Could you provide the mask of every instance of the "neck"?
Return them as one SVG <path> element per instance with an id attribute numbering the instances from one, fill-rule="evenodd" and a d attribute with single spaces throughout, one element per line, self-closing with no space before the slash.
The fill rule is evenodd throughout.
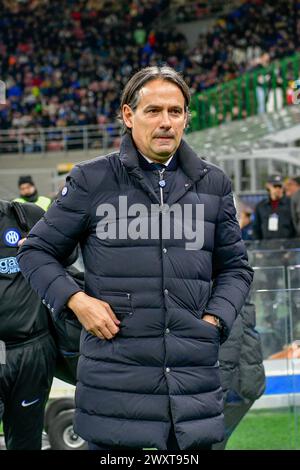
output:
<path id="1" fill-rule="evenodd" d="M 172 158 L 174 154 L 170 155 L 169 155 L 166 157 L 159 157 L 159 156 L 155 158 L 151 157 L 146 155 L 138 149 L 139 153 L 145 158 L 148 160 L 149 160 L 154 163 L 160 163 L 164 164 L 166 163 Z"/>

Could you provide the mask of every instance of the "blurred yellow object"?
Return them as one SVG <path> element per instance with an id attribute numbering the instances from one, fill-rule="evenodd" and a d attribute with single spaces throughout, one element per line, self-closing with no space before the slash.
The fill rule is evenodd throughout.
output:
<path id="1" fill-rule="evenodd" d="M 217 22 L 218 25 L 222 27 L 225 27 L 226 25 L 226 20 L 222 18 L 220 18 Z"/>
<path id="2" fill-rule="evenodd" d="M 32 95 L 36 97 L 38 97 L 40 94 L 40 90 L 37 86 L 33 86 L 35 87 L 32 87 Z"/>
<path id="3" fill-rule="evenodd" d="M 74 166 L 74 163 L 68 162 L 70 163 L 61 163 L 57 165 L 57 171 L 59 175 L 65 174 L 70 172 Z"/>

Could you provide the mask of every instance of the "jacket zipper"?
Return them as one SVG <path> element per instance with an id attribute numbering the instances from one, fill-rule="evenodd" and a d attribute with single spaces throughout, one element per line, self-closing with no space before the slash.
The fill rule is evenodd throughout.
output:
<path id="1" fill-rule="evenodd" d="M 159 179 L 160 191 L 160 208 L 162 209 L 164 204 L 163 191 L 163 187 L 160 182 L 164 180 L 163 175 L 165 171 L 165 169 L 161 169 L 163 170 L 159 170 L 159 175 L 160 181 Z"/>

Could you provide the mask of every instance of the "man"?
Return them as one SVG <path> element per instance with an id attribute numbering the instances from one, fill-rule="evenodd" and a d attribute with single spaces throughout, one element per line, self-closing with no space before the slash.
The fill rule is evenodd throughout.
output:
<path id="1" fill-rule="evenodd" d="M 1 345 L 5 345 L 5 360 L 0 360 L 0 422 L 3 414 L 3 423 L 6 447 L 10 450 L 39 450 L 41 446 L 42 433 L 45 407 L 52 383 L 56 359 L 56 348 L 54 341 L 49 333 L 48 318 L 48 313 L 37 294 L 33 291 L 21 274 L 16 257 L 18 245 L 25 234 L 20 226 L 14 204 L 4 201 L 0 201 L 0 335 Z M 44 211 L 35 205 L 24 203 L 24 211 L 30 229 L 40 219 Z"/>
<path id="2" fill-rule="evenodd" d="M 224 450 L 230 437 L 240 422 L 247 413 L 253 404 L 263 393 L 265 389 L 265 376 L 261 343 L 260 336 L 255 327 L 256 322 L 255 306 L 248 297 L 240 313 L 234 323 L 230 335 L 226 342 L 221 346 L 219 355 L 221 379 L 222 387 L 225 394 L 225 404 L 224 408 L 225 426 L 225 439 L 220 443 L 214 444 L 213 450 Z"/>
<path id="3" fill-rule="evenodd" d="M 295 230 L 298 237 L 300 237 L 300 176 L 295 176 L 297 177 L 292 177 L 287 180 L 284 185 L 285 193 L 287 197 L 291 198 L 291 208 L 292 218 Z"/>
<path id="4" fill-rule="evenodd" d="M 126 85 L 121 99 L 121 113 L 126 132 L 118 152 L 80 164 L 73 169 L 59 197 L 31 232 L 20 253 L 19 262 L 23 273 L 55 315 L 67 304 L 75 313 L 83 326 L 76 395 L 75 430 L 90 443 L 90 449 L 142 448 L 175 449 L 210 448 L 213 442 L 221 441 L 224 435 L 222 390 L 220 386 L 218 356 L 219 342 L 226 338 L 249 290 L 253 274 L 248 262 L 235 213 L 230 182 L 220 169 L 201 160 L 181 138 L 188 121 L 189 90 L 182 78 L 170 67 L 148 67 L 136 73 Z M 70 252 L 80 239 L 85 269 L 85 292 L 80 290 L 60 266 L 62 255 Z M 204 205 L 204 219 L 200 216 Z M 190 243 L 193 234 L 197 239 Z"/>
<path id="5" fill-rule="evenodd" d="M 268 199 L 264 199 L 256 206 L 254 223 L 253 225 L 254 239 L 280 239 L 291 238 L 295 236 L 295 231 L 292 220 L 291 207 L 290 199 L 284 195 L 283 183 L 283 179 L 281 175 L 273 175 L 270 176 L 266 185 L 266 188 L 269 194 Z"/>
<path id="6" fill-rule="evenodd" d="M 20 176 L 18 181 L 18 185 L 20 194 L 20 198 L 15 198 L 14 201 L 22 203 L 26 202 L 30 202 L 35 204 L 42 208 L 45 212 L 47 210 L 52 202 L 50 198 L 43 196 L 39 196 L 37 189 L 30 175 L 25 176 Z"/>

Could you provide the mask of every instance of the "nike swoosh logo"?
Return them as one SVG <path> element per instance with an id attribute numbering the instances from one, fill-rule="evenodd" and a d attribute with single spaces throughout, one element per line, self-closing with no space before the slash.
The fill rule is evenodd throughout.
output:
<path id="1" fill-rule="evenodd" d="M 38 402 L 40 400 L 38 399 L 35 400 L 31 402 L 27 402 L 24 400 L 23 399 L 22 405 L 23 407 L 27 407 L 32 405 Z"/>

